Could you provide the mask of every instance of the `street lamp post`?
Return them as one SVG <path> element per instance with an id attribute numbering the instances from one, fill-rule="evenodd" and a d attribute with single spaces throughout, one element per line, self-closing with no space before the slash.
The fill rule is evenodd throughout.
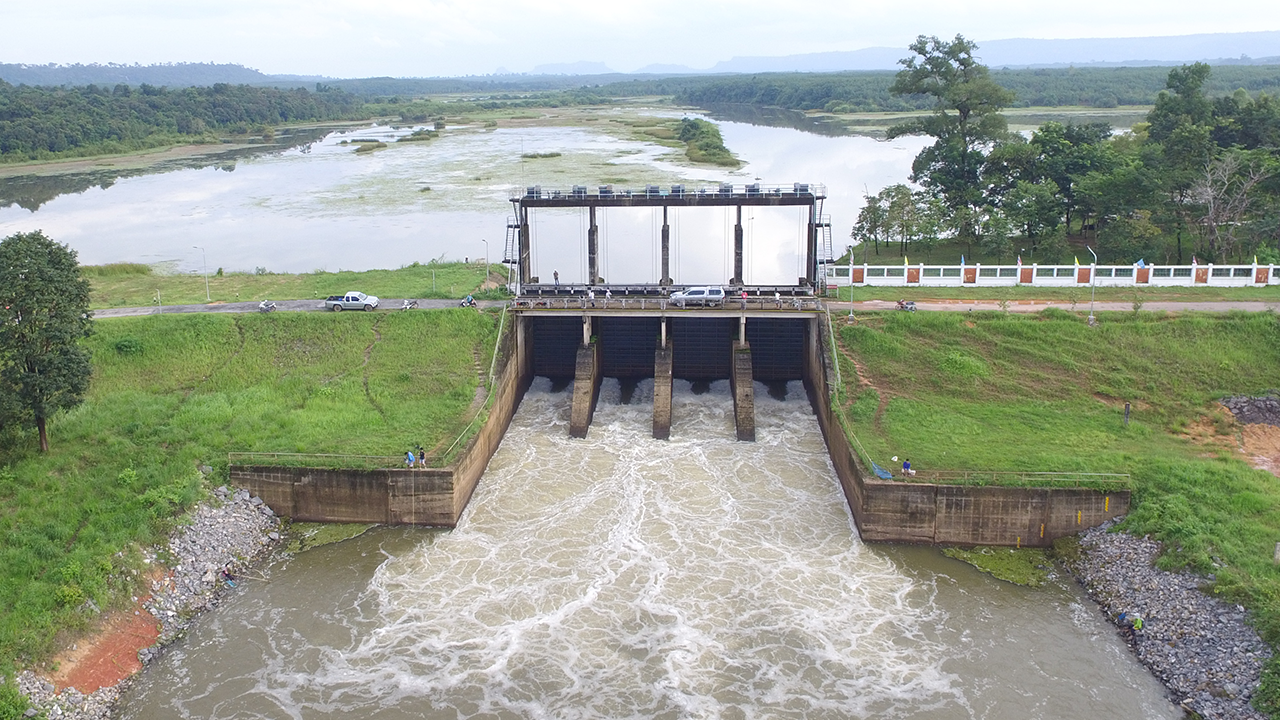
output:
<path id="1" fill-rule="evenodd" d="M 485 260 L 486 280 L 487 278 L 488 269 L 489 261 L 489 257 L 487 241 L 486 239 L 481 239 L 481 241 L 484 245 L 485 251 Z"/>
<path id="2" fill-rule="evenodd" d="M 1094 262 L 1090 272 L 1091 282 L 1091 307 L 1088 322 L 1091 326 L 1096 323 L 1094 315 L 1094 297 L 1096 293 L 1096 268 L 1098 261 L 1096 254 L 1091 247 L 1086 246 L 1093 257 Z"/>
<path id="3" fill-rule="evenodd" d="M 206 253 L 204 248 L 200 246 L 193 246 L 193 249 L 200 249 L 202 252 L 202 268 L 206 286 L 206 298 L 207 302 L 211 302 L 211 298 L 209 288 Z"/>

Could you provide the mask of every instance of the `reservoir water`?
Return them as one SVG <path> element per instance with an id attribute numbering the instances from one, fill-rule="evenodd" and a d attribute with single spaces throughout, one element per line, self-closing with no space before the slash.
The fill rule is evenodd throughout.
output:
<path id="1" fill-rule="evenodd" d="M 222 607 L 197 620 L 191 632 L 142 673 L 123 701 L 125 718 L 918 718 L 1176 718 L 1180 715 L 1075 585 L 1063 577 L 1038 590 L 999 582 L 930 548 L 863 545 L 859 540 L 800 383 L 792 383 L 782 401 L 757 388 L 757 443 L 736 443 L 727 382 L 696 396 L 688 383 L 676 382 L 672 441 L 650 439 L 651 385 L 644 382 L 625 405 L 617 381 L 607 380 L 588 439 L 570 440 L 567 430 L 571 393 L 539 377 L 525 399 L 456 530 L 380 528 L 356 539 L 275 561 L 260 579 L 248 579 Z"/>
<path id="2" fill-rule="evenodd" d="M 789 129 L 720 122 L 726 143 L 746 164 L 735 171 L 672 162 L 672 149 L 583 127 L 453 128 L 429 143 L 393 143 L 412 129 L 382 126 L 328 133 L 319 140 L 280 152 L 216 161 L 205 167 L 111 179 L 96 176 L 63 178 L 66 194 L 58 195 L 58 178 L 0 177 L 0 198 L 19 198 L 0 208 L 0 236 L 38 229 L 77 250 L 84 264 L 119 262 L 165 263 L 180 273 L 208 270 L 299 272 L 392 268 L 428 260 L 501 259 L 512 192 L 531 185 L 567 190 L 573 185 L 613 184 L 618 188 L 760 182 L 765 184 L 822 183 L 830 195 L 822 210 L 832 218 L 836 253 L 844 249 L 863 192 L 904 180 L 923 139 L 909 138 L 886 142 L 864 137 L 825 137 Z M 720 283 L 732 275 L 731 208 L 672 210 L 673 274 L 679 283 Z M 792 283 L 802 273 L 804 217 L 799 209 L 747 208 L 744 217 L 747 280 L 757 284 Z M 660 210 L 615 208 L 600 211 L 602 273 L 610 282 L 651 282 L 659 279 Z M 547 279 L 557 269 L 565 283 L 586 278 L 586 218 L 583 210 L 544 210 L 533 213 L 533 274 Z M 390 140 L 385 150 L 355 154 L 352 139 Z"/>

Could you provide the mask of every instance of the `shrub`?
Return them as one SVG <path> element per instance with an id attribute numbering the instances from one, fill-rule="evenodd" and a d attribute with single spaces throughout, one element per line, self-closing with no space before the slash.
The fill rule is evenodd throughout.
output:
<path id="1" fill-rule="evenodd" d="M 142 342 L 138 339 L 134 337 L 125 337 L 115 341 L 114 348 L 118 354 L 128 356 L 138 355 L 142 353 L 143 347 Z"/>

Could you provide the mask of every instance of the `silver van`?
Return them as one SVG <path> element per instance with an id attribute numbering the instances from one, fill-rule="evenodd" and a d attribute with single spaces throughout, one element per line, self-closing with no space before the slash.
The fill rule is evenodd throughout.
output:
<path id="1" fill-rule="evenodd" d="M 700 305 L 722 305 L 725 298 L 725 292 L 723 288 L 719 287 L 701 286 L 703 287 L 693 287 L 680 291 L 673 292 L 670 297 L 670 302 L 684 308 L 687 304 Z"/>

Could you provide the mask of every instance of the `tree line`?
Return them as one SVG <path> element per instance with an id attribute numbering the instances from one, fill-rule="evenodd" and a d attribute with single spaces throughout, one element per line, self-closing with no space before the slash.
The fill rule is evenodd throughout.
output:
<path id="1" fill-rule="evenodd" d="M 143 84 L 136 89 L 128 85 L 69 87 L 13 86 L 0 80 L 0 163 L 127 151 L 179 143 L 218 142 L 217 133 L 265 133 L 274 125 L 291 122 L 363 119 L 369 117 L 361 99 L 343 91 L 312 92 L 304 89 L 285 90 L 219 83 L 211 86 L 170 89 Z"/>
<path id="2" fill-rule="evenodd" d="M 835 112 L 897 112 L 930 109 L 934 99 L 923 93 L 902 94 L 891 92 L 897 77 L 891 70 L 837 73 L 777 73 L 724 77 L 710 76 L 640 80 L 610 84 L 598 88 L 602 93 L 640 95 L 651 94 L 672 95 L 681 103 L 702 106 L 722 104 L 737 104 Z M 1058 68 L 994 70 L 990 73 L 1001 86 L 1015 93 L 1008 107 L 1039 107 L 1080 106 L 1108 108 L 1120 105 L 1152 105 L 1164 87 L 1168 67 L 1109 67 L 1105 68 Z M 1218 67 L 1203 89 L 1209 96 L 1228 95 L 1241 87 L 1253 94 L 1263 90 L 1273 95 L 1280 92 L 1280 65 L 1235 65 Z"/>
<path id="3" fill-rule="evenodd" d="M 932 111 L 889 128 L 888 137 L 920 135 L 935 138 L 915 159 L 910 179 L 918 188 L 900 184 L 868 196 L 850 235 L 867 255 L 893 240 L 926 256 L 941 242 L 951 241 L 998 262 L 1011 262 L 1025 249 L 1029 259 L 1056 263 L 1080 252 L 1068 250 L 1068 240 L 1094 248 L 1102 262 L 1251 262 L 1280 262 L 1280 104 L 1270 94 L 1243 90 L 1214 98 L 1205 91 L 1215 71 L 1203 62 L 1165 70 L 1165 85 L 1144 122 L 1118 135 L 1105 123 L 1076 124 L 1047 122 L 1028 136 L 1009 132 L 1001 112 L 1016 96 L 973 57 L 976 45 L 960 36 L 951 41 L 920 37 L 889 90 L 895 95 L 929 97 Z"/>

